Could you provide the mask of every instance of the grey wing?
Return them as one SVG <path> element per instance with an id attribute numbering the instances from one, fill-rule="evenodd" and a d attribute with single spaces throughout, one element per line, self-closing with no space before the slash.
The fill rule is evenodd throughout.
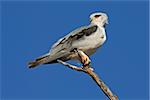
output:
<path id="1" fill-rule="evenodd" d="M 73 31 L 64 37 L 58 40 L 52 47 L 49 53 L 50 54 L 50 58 L 49 61 L 52 61 L 66 56 L 69 55 L 71 50 L 74 49 L 71 44 L 75 41 L 82 38 L 83 36 L 84 38 L 84 35 L 88 36 L 93 33 L 97 30 L 97 26 L 95 25 L 90 25 L 88 26 L 84 26 L 77 29 Z"/>
<path id="2" fill-rule="evenodd" d="M 54 50 L 57 46 L 61 45 L 67 41 L 68 41 L 68 39 L 72 36 L 76 35 L 77 34 L 82 30 L 86 28 L 88 26 L 85 26 L 81 27 L 71 32 L 67 35 L 60 39 L 55 43 L 54 44 L 51 49 L 50 52 L 53 48 Z"/>

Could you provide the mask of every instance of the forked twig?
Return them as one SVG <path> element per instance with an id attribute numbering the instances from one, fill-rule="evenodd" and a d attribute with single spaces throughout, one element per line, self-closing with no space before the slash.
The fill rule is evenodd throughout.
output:
<path id="1" fill-rule="evenodd" d="M 107 97 L 111 100 L 118 100 L 118 97 L 111 92 L 111 91 L 100 78 L 99 76 L 98 78 L 98 76 L 90 66 L 80 67 L 75 66 L 61 60 L 57 60 L 58 62 L 68 67 L 68 68 L 72 68 L 70 69 L 74 70 L 86 73 L 87 74 L 90 76 L 91 76 L 91 77 L 96 83 Z"/>

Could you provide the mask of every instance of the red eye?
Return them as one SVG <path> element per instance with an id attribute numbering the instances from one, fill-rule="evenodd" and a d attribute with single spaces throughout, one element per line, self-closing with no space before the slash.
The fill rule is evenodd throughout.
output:
<path id="1" fill-rule="evenodd" d="M 93 17 L 97 18 L 101 16 L 102 15 L 96 15 Z"/>

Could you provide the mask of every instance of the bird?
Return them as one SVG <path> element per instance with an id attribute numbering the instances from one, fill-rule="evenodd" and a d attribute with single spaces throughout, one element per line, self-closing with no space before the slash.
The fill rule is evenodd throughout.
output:
<path id="1" fill-rule="evenodd" d="M 71 60 L 76 60 L 80 61 L 83 65 L 87 65 L 90 64 L 91 60 L 90 62 L 89 56 L 90 56 L 96 52 L 98 48 L 100 48 L 105 42 L 107 37 L 106 36 L 106 31 L 105 27 L 107 23 L 108 25 L 108 17 L 106 13 L 100 12 L 95 12 L 91 14 L 90 14 L 89 18 L 90 20 L 90 24 L 82 27 L 78 28 L 71 32 L 67 35 L 61 38 L 55 43 L 51 46 L 51 48 L 48 53 L 37 58 L 33 61 L 31 61 L 28 63 L 28 67 L 31 68 L 33 68 L 39 65 L 44 64 L 49 64 L 58 63 L 58 60 L 66 61 Z"/>

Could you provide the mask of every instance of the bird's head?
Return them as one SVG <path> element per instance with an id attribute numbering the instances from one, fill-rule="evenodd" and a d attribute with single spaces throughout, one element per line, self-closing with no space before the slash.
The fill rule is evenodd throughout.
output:
<path id="1" fill-rule="evenodd" d="M 91 23 L 101 26 L 105 26 L 105 24 L 108 24 L 108 17 L 105 13 L 97 12 L 98 13 L 94 13 L 90 15 L 90 19 Z"/>

